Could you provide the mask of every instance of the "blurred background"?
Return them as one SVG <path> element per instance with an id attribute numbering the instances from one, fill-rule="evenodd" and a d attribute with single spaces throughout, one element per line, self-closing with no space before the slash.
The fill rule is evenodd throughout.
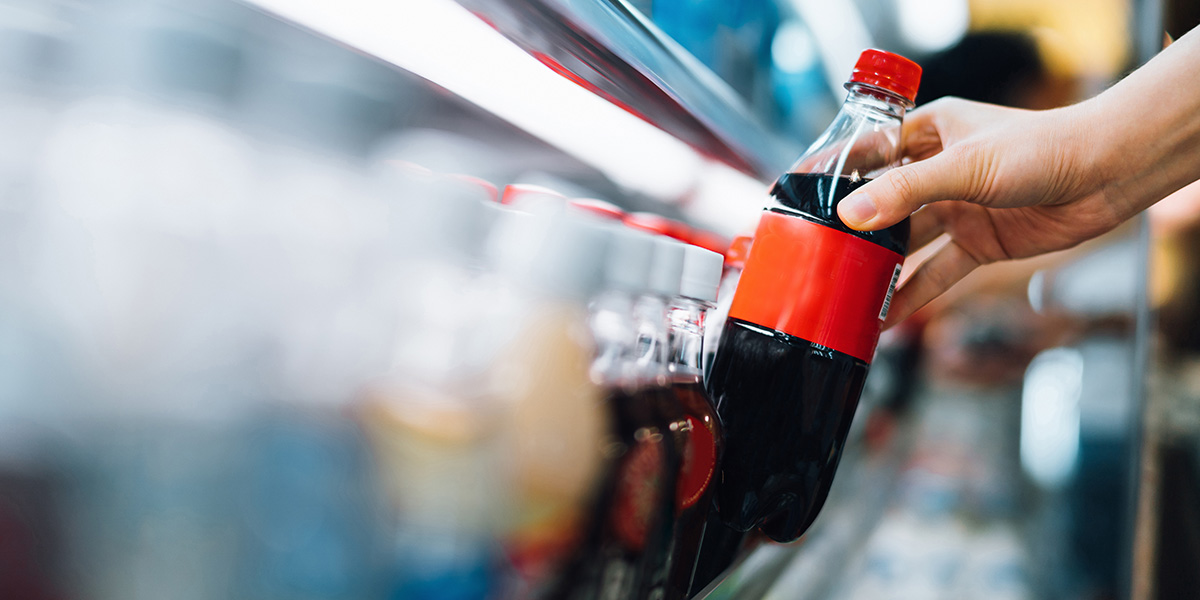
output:
<path id="1" fill-rule="evenodd" d="M 924 68 L 917 106 L 949 95 L 1036 110 L 1066 105 L 1097 93 L 1200 22 L 1200 8 L 1171 0 L 341 0 L 0 0 L 0 598 L 532 598 L 592 506 L 585 499 L 612 457 L 599 450 L 607 417 L 597 414 L 594 357 L 605 341 L 595 304 L 611 284 L 581 281 L 580 272 L 602 272 L 603 250 L 553 235 L 597 215 L 725 256 L 715 317 L 739 267 L 736 237 L 752 233 L 769 185 L 834 117 L 858 52 L 872 46 L 909 56 Z M 1065 253 L 982 269 L 882 339 L 829 504 L 805 539 L 785 547 L 750 539 L 689 592 L 694 597 L 871 599 L 1200 598 L 1200 262 L 1200 190 L 1186 188 L 1125 228 Z M 545 221 L 512 226 L 518 208 Z"/>

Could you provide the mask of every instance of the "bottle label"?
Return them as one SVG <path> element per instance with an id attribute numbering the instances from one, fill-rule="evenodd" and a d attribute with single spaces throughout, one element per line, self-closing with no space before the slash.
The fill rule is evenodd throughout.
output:
<path id="1" fill-rule="evenodd" d="M 698 419 L 687 414 L 685 423 L 687 439 L 680 470 L 680 474 L 676 489 L 676 510 L 681 511 L 692 507 L 700 500 L 710 484 L 715 471 L 717 459 L 717 450 L 713 432 Z"/>
<path id="2" fill-rule="evenodd" d="M 894 269 L 893 275 L 889 284 L 886 295 L 879 313 L 878 320 L 883 321 L 886 319 L 890 306 L 891 301 L 897 285 L 902 269 L 900 264 L 897 264 Z"/>
<path id="3" fill-rule="evenodd" d="M 839 351 L 869 363 L 873 354 L 903 258 L 900 254 L 847 233 L 797 217 L 764 211 L 729 312 L 729 317 L 766 327 Z"/>
<path id="4" fill-rule="evenodd" d="M 661 490 L 663 483 L 665 457 L 659 441 L 645 439 L 637 442 L 624 458 L 618 470 L 614 503 L 610 521 L 611 528 L 629 551 L 639 552 L 645 548 L 655 516 L 655 511 L 661 501 Z"/>

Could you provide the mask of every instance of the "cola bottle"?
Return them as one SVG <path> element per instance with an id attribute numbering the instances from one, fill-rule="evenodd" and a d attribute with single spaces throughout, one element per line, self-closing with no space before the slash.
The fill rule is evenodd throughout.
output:
<path id="1" fill-rule="evenodd" d="M 709 380 L 710 395 L 716 403 L 726 431 L 726 444 L 716 496 L 721 521 L 739 532 L 757 528 L 777 542 L 797 540 L 814 521 L 828 494 L 900 270 L 909 237 L 909 221 L 875 232 L 854 231 L 841 222 L 835 209 L 844 197 L 899 161 L 901 122 L 916 95 L 921 67 L 901 56 L 877 50 L 863 51 L 846 86 L 849 94 L 831 125 L 771 189 L 771 199 L 763 212 L 727 318 Z"/>
<path id="2" fill-rule="evenodd" d="M 679 293 L 668 306 L 670 343 L 669 388 L 675 404 L 682 412 L 670 428 L 681 443 L 681 460 L 675 492 L 675 520 L 670 550 L 670 568 L 663 599 L 680 599 L 688 597 L 712 500 L 716 471 L 724 444 L 723 428 L 703 384 L 703 348 L 706 314 L 716 300 L 722 273 L 723 255 L 690 244 L 685 249 L 683 273 Z"/>
<path id="3" fill-rule="evenodd" d="M 667 585 L 674 534 L 676 509 L 676 491 L 679 485 L 683 459 L 691 441 L 686 430 L 687 417 L 671 383 L 669 364 L 668 302 L 682 291 L 681 279 L 686 267 L 687 245 L 664 235 L 655 235 L 653 257 L 646 288 L 634 301 L 635 346 L 636 362 L 643 392 L 640 398 L 652 409 L 662 425 L 663 438 L 669 447 L 669 472 L 662 477 L 653 497 L 658 500 L 652 522 L 654 529 L 641 559 L 640 569 L 643 577 L 635 595 L 639 598 L 656 598 Z"/>
<path id="4" fill-rule="evenodd" d="M 536 597 L 551 599 L 582 600 L 645 597 L 647 591 L 665 579 L 674 505 L 674 492 L 680 454 L 669 426 L 676 420 L 674 407 L 666 395 L 666 369 L 665 314 L 661 294 L 678 289 L 683 250 L 679 243 L 619 225 L 608 227 L 609 242 L 602 270 L 602 290 L 588 302 L 589 322 L 598 349 L 591 368 L 592 379 L 606 390 L 604 404 L 611 425 L 603 448 L 609 464 L 597 482 L 586 531 L 553 585 Z"/>

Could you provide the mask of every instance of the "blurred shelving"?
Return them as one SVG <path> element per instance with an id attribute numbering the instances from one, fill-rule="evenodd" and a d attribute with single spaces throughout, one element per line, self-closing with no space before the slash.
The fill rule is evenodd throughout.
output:
<path id="1" fill-rule="evenodd" d="M 720 80 L 637 13 L 620 2 L 555 2 L 531 1 L 459 3 L 449 0 L 397 3 L 283 2 L 256 0 L 251 4 L 424 79 L 596 171 L 618 187 L 606 190 L 618 204 L 638 203 L 664 213 L 681 215 L 729 235 L 752 226 L 765 185 L 797 154 L 798 141 L 781 141 L 748 113 L 742 101 Z"/>

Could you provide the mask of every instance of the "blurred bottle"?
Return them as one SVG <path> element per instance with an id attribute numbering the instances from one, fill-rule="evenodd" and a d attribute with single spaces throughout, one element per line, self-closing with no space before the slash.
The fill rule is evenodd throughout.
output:
<path id="1" fill-rule="evenodd" d="M 54 120 L 67 101 L 69 87 L 66 81 L 69 35 L 73 25 L 68 11 L 57 3 L 37 2 L 13 2 L 6 7 L 7 15 L 0 22 L 0 130 L 5 132 L 0 142 L 0 228 L 11 221 L 19 212 L 29 208 L 33 194 L 31 174 L 35 172 L 36 162 Z M 2 235 L 3 239 L 11 239 L 11 235 Z"/>
<path id="2" fill-rule="evenodd" d="M 920 365 L 922 354 L 921 332 L 923 325 L 918 319 L 911 318 L 881 334 L 871 369 L 865 381 L 860 401 L 860 405 L 847 436 L 849 440 L 861 439 L 865 440 L 868 451 L 883 450 L 895 432 L 899 421 L 905 414 L 913 397 L 921 370 Z"/>
<path id="3" fill-rule="evenodd" d="M 78 14 L 69 48 L 70 78 L 78 92 L 56 121 L 38 161 L 36 192 L 43 200 L 36 214 L 37 239 L 33 269 L 43 272 L 32 289 L 45 294 L 75 333 L 97 337 L 96 358 L 124 377 L 161 368 L 194 366 L 172 354 L 149 349 L 156 344 L 234 332 L 214 281 L 227 275 L 214 267 L 218 255 L 207 240 L 247 202 L 253 186 L 252 155 L 245 138 L 223 121 L 239 88 L 241 46 L 232 28 L 202 19 L 176 4 L 143 2 L 116 2 Z M 95 269 L 95 280 L 79 277 L 73 269 Z M 182 264 L 196 271 L 185 278 Z M 179 311 L 192 311 L 192 318 L 181 318 Z"/>
<path id="4" fill-rule="evenodd" d="M 205 542 L 224 550 L 218 542 L 236 540 L 236 560 L 226 555 L 225 564 L 211 563 L 196 575 L 206 579 L 207 591 L 194 597 L 250 597 L 272 600 L 299 598 L 315 600 L 350 600 L 378 593 L 391 543 L 382 524 L 390 523 L 389 515 L 380 514 L 377 492 L 376 460 L 361 427 L 336 413 L 290 404 L 262 411 L 244 426 L 223 429 L 208 439 L 191 440 L 187 447 L 166 448 L 184 452 L 197 442 L 223 444 L 222 451 L 196 454 L 214 454 L 228 465 L 185 462 L 170 478 L 179 487 L 208 484 L 218 487 L 194 495 L 214 505 L 190 526 L 212 526 L 213 532 L 177 531 L 177 542 Z M 186 501 L 163 507 L 163 514 L 152 519 L 176 518 L 168 511 L 191 509 Z M 142 568 L 154 568 L 159 562 L 143 556 Z M 167 583 L 183 584 L 188 581 L 165 578 Z"/>
<path id="5" fill-rule="evenodd" d="M 385 509 L 382 579 L 388 598 L 480 598 L 503 586 L 506 579 L 499 539 L 514 500 L 509 477 L 511 411 L 517 409 L 492 381 L 505 347 L 514 343 L 515 332 L 494 330 L 488 323 L 521 317 L 503 296 L 490 303 L 482 301 L 495 285 L 484 272 L 485 241 L 498 211 L 487 186 L 418 169 L 380 164 L 380 190 L 388 204 L 384 222 L 390 234 L 387 246 L 378 248 L 371 270 L 386 274 L 378 286 L 363 295 L 391 304 L 394 321 L 376 320 L 377 326 L 393 325 L 388 364 L 369 383 L 353 411 L 368 440 Z M 345 349 L 342 353 L 360 358 L 367 348 Z"/>
<path id="6" fill-rule="evenodd" d="M 37 431 L 26 422 L 8 415 L 0 433 L 5 439 L 0 445 L 0 597 L 36 600 L 50 600 L 63 597 L 68 583 L 64 537 L 59 526 L 63 519 L 62 495 L 65 487 L 58 466 L 46 456 L 44 432 Z M 4 394 L 4 402 L 24 400 Z"/>
<path id="7" fill-rule="evenodd" d="M 690 228 L 684 223 L 664 217 L 655 213 L 645 212 L 633 212 L 624 216 L 623 221 L 629 227 L 665 236 L 681 242 L 688 243 L 690 235 Z"/>
<path id="8" fill-rule="evenodd" d="M 747 549 L 745 542 L 746 533 L 732 529 L 722 522 L 715 507 L 715 492 L 706 501 L 709 505 L 698 553 L 695 560 L 688 596 L 695 597 L 730 568 Z M 753 241 L 751 236 L 738 236 L 733 240 L 725 254 L 724 271 L 721 278 L 715 308 L 707 311 L 703 342 L 704 354 L 703 362 L 705 377 L 710 372 L 737 284 Z M 718 480 L 713 486 L 720 485 Z"/>
<path id="9" fill-rule="evenodd" d="M 916 92 L 920 68 L 906 58 L 870 49 L 863 53 L 847 85 L 849 95 L 831 126 L 773 186 L 771 203 L 764 212 L 732 304 L 708 384 L 726 427 L 727 443 L 717 495 L 721 518 L 731 527 L 744 532 L 758 527 L 773 540 L 787 542 L 799 538 L 814 520 L 828 493 L 906 250 L 908 238 L 908 221 L 878 232 L 857 232 L 843 225 L 835 212 L 839 200 L 899 160 L 900 124 Z"/>
<path id="10" fill-rule="evenodd" d="M 592 368 L 593 378 L 608 390 L 606 402 L 611 428 L 604 452 L 611 461 L 599 479 L 583 544 L 577 549 L 547 598 L 644 598 L 648 589 L 665 581 L 679 456 L 671 430 L 670 398 L 666 394 L 666 348 L 664 303 L 660 294 L 677 292 L 683 249 L 678 243 L 619 226 L 606 226 L 612 238 L 604 270 L 604 290 L 590 302 L 590 323 L 599 349 Z"/>
<path id="11" fill-rule="evenodd" d="M 672 300 L 668 309 L 670 344 L 670 387 L 676 403 L 683 412 L 682 418 L 672 424 L 673 433 L 684 441 L 675 497 L 675 521 L 671 547 L 670 571 L 663 598 L 686 598 L 692 581 L 715 484 L 715 474 L 724 447 L 724 433 L 715 409 L 705 391 L 703 379 L 703 346 L 706 313 L 716 300 L 722 269 L 722 255 L 695 246 L 686 246 L 679 294 Z"/>
<path id="12" fill-rule="evenodd" d="M 564 573 L 572 569 L 571 558 L 597 529 L 591 511 L 599 480 L 609 472 L 617 456 L 605 450 L 612 441 L 609 410 L 604 401 L 609 386 L 593 377 L 595 356 L 604 352 L 604 342 L 594 339 L 587 304 L 601 287 L 609 239 L 607 231 L 594 222 L 566 214 L 561 204 L 557 210 L 538 213 L 504 212 L 489 243 L 494 264 L 518 286 L 512 313 L 502 318 L 510 323 L 511 339 L 493 365 L 489 385 L 509 407 L 502 422 L 513 505 L 502 533 L 505 551 L 521 578 L 521 596 L 549 595 Z"/>
<path id="13" fill-rule="evenodd" d="M 576 198 L 570 200 L 568 204 L 571 209 L 605 220 L 620 222 L 629 214 L 619 207 L 607 201 L 593 198 Z"/>
<path id="14" fill-rule="evenodd" d="M 681 293 L 688 245 L 675 238 L 655 236 L 655 246 L 647 288 L 634 300 L 634 318 L 637 331 L 635 345 L 639 370 L 641 374 L 644 401 L 651 403 L 668 448 L 666 471 L 659 482 L 656 497 L 665 499 L 656 509 L 652 520 L 657 526 L 641 560 L 645 576 L 636 597 L 657 597 L 668 584 L 678 491 L 684 458 L 692 441 L 688 433 L 686 413 L 677 398 L 671 380 L 668 306 Z M 685 231 L 681 224 L 677 224 L 681 235 Z"/>

